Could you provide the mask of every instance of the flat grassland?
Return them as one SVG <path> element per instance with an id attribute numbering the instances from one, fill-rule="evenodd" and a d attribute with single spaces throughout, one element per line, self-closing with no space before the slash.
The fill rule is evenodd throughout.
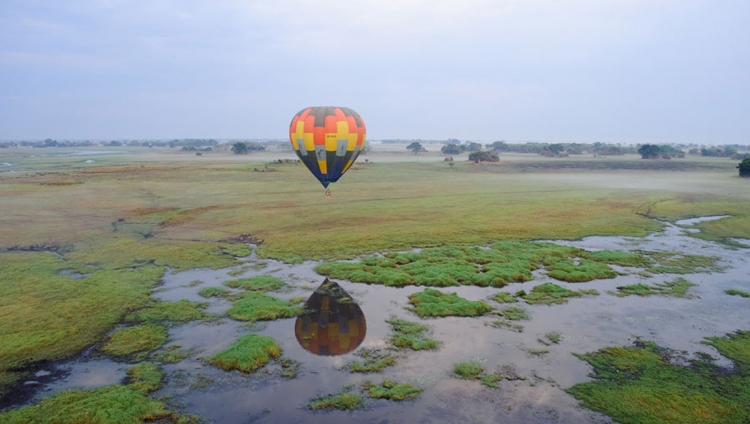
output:
<path id="1" fill-rule="evenodd" d="M 55 156 L 59 149 L 10 149 L 0 152 L 0 162 L 13 164 L 9 169 L 24 172 L 0 173 L 0 339 L 0 398 L 39 361 L 67 358 L 102 340 L 130 312 L 148 304 L 150 290 L 159 283 L 165 269 L 226 268 L 251 252 L 245 241 L 260 243 L 257 255 L 292 262 L 314 259 L 342 259 L 373 252 L 445 245 L 485 245 L 500 240 L 575 239 L 590 235 L 644 235 L 659 228 L 656 218 L 669 221 L 707 215 L 732 215 L 727 219 L 699 223 L 697 236 L 736 245 L 735 238 L 750 239 L 750 182 L 737 177 L 736 160 L 692 158 L 648 162 L 632 156 L 617 158 L 547 158 L 525 155 L 502 157 L 499 164 L 475 165 L 457 157 L 452 167 L 437 154 L 416 155 L 374 151 L 363 157 L 333 188 L 333 199 L 326 201 L 322 188 L 302 164 L 278 163 L 274 159 L 292 157 L 286 152 L 268 152 L 240 157 L 218 153 L 198 155 L 160 150 L 120 148 L 104 154 Z"/>

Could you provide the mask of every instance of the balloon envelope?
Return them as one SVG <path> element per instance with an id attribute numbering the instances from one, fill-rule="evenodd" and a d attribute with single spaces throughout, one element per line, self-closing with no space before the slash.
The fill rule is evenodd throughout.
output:
<path id="1" fill-rule="evenodd" d="M 327 106 L 325 107 L 308 107 L 296 114 L 292 120 L 289 131 L 291 144 L 297 155 L 314 176 L 326 187 L 331 183 L 337 181 L 350 167 L 364 148 L 366 133 L 364 121 L 356 112 L 349 108 Z"/>
<path id="2" fill-rule="evenodd" d="M 339 285 L 326 279 L 310 297 L 305 304 L 305 312 L 297 318 L 295 325 L 295 335 L 300 345 L 306 350 L 314 354 L 324 356 L 342 355 L 356 349 L 362 342 L 366 335 L 366 323 L 364 315 L 361 309 Z"/>

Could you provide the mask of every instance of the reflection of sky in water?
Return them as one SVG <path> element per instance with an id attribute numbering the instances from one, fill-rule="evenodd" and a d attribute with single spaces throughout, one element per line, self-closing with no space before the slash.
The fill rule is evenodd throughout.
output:
<path id="1" fill-rule="evenodd" d="M 116 362 L 104 359 L 105 360 L 92 360 L 84 362 L 74 362 L 62 365 L 55 371 L 56 373 L 62 371 L 67 375 L 46 385 L 42 391 L 35 396 L 35 401 L 41 398 L 49 396 L 63 390 L 72 389 L 88 389 L 120 383 L 126 376 L 126 370 L 131 365 Z M 44 373 L 39 371 L 36 375 L 41 378 Z"/>

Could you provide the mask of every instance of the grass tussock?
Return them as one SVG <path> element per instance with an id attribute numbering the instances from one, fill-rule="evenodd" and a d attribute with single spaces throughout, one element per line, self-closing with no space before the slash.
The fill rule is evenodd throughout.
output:
<path id="1" fill-rule="evenodd" d="M 390 339 L 391 344 L 397 348 L 402 349 L 409 349 L 417 351 L 422 350 L 435 350 L 439 348 L 440 342 L 426 336 L 429 332 L 428 326 L 397 318 L 394 317 L 386 321 L 390 326 L 393 333 Z"/>
<path id="2" fill-rule="evenodd" d="M 143 360 L 152 352 L 165 344 L 168 338 L 166 326 L 154 324 L 142 324 L 117 330 L 110 335 L 102 347 L 102 351 L 107 354 L 118 357 L 127 357 L 136 362 Z"/>
<path id="3" fill-rule="evenodd" d="M 144 362 L 128 369 L 127 374 L 129 380 L 129 384 L 132 389 L 148 393 L 158 390 L 162 385 L 166 373 L 156 365 L 149 362 Z"/>
<path id="4" fill-rule="evenodd" d="M 303 307 L 291 305 L 286 301 L 260 293 L 250 292 L 240 299 L 234 302 L 233 306 L 227 311 L 227 315 L 233 319 L 241 321 L 266 321 L 294 317 L 298 315 L 303 311 Z"/>
<path id="5" fill-rule="evenodd" d="M 729 295 L 740 296 L 746 298 L 750 298 L 750 293 L 744 291 L 733 289 L 727 289 L 729 290 L 725 290 L 725 293 Z"/>
<path id="6" fill-rule="evenodd" d="M 275 359 L 281 357 L 281 349 L 277 342 L 272 338 L 267 336 L 255 334 L 250 334 L 241 337 L 227 349 L 209 358 L 208 362 L 226 371 L 237 370 L 246 373 L 251 373 L 256 371 L 267 364 L 272 358 Z"/>
<path id="7" fill-rule="evenodd" d="M 302 364 L 301 363 L 290 358 L 284 358 L 286 357 L 280 359 L 280 364 L 282 369 L 281 371 L 281 375 L 283 378 L 292 379 L 297 377 L 300 368 Z"/>
<path id="8" fill-rule="evenodd" d="M 165 348 L 160 352 L 158 352 L 152 355 L 152 360 L 166 364 L 173 364 L 178 363 L 190 356 L 192 352 L 192 349 L 188 350 L 183 350 L 179 344 L 175 344 Z"/>
<path id="9" fill-rule="evenodd" d="M 587 290 L 571 290 L 552 283 L 543 283 L 532 288 L 531 292 L 527 294 L 521 292 L 521 296 L 526 303 L 531 304 L 544 304 L 548 305 L 557 304 L 562 304 L 567 303 L 570 298 L 579 297 L 586 295 L 599 295 L 599 292 L 593 289 Z"/>
<path id="10" fill-rule="evenodd" d="M 167 302 L 169 301 L 158 302 L 146 308 L 142 309 L 127 316 L 125 320 L 133 322 L 149 322 L 153 323 L 166 321 L 183 323 L 204 318 L 204 312 L 200 310 L 206 307 L 206 303 L 191 302 L 185 299 L 182 299 L 176 302 Z"/>
<path id="11" fill-rule="evenodd" d="M 674 365 L 673 358 L 679 354 L 650 342 L 638 342 L 633 347 L 608 347 L 592 353 L 575 355 L 593 366 L 593 381 L 574 385 L 566 391 L 581 401 L 582 406 L 605 414 L 620 422 L 641 423 L 732 423 L 747 422 L 750 415 L 750 332 L 741 331 L 722 337 L 710 337 L 703 342 L 714 346 L 720 353 L 734 362 L 735 366 L 731 372 L 716 366 L 709 359 L 701 358 L 693 360 L 681 359 L 690 366 Z"/>
<path id="12" fill-rule="evenodd" d="M 370 373 L 381 372 L 384 368 L 395 365 L 396 360 L 392 353 L 378 349 L 370 349 L 362 348 L 357 353 L 363 360 L 362 362 L 356 361 L 351 363 L 346 366 L 350 372 L 357 373 Z"/>
<path id="13" fill-rule="evenodd" d="M 495 372 L 491 373 L 485 372 L 484 367 L 474 362 L 462 362 L 455 365 L 453 369 L 453 375 L 459 378 L 467 380 L 479 380 L 486 386 L 492 388 L 498 388 L 499 384 L 498 383 L 503 380 L 511 380 L 526 379 L 517 375 L 514 367 L 509 365 L 505 365 Z"/>
<path id="14" fill-rule="evenodd" d="M 491 311 L 492 307 L 481 301 L 470 301 L 460 297 L 455 293 L 445 293 L 432 289 L 425 289 L 424 291 L 415 293 L 409 296 L 409 303 L 413 306 L 412 309 L 416 314 L 423 318 L 428 317 L 444 317 L 449 316 L 470 317 L 481 316 Z"/>
<path id="15" fill-rule="evenodd" d="M 632 285 L 622 286 L 617 286 L 617 296 L 622 297 L 632 295 L 644 296 L 661 295 L 682 298 L 694 298 L 694 295 L 688 295 L 687 292 L 689 288 L 695 286 L 695 284 L 691 283 L 683 278 L 679 278 L 673 281 L 648 285 L 640 283 Z"/>
<path id="16" fill-rule="evenodd" d="M 231 288 L 239 288 L 245 290 L 263 292 L 280 290 L 285 285 L 282 280 L 273 276 L 262 275 L 232 280 L 224 282 L 225 285 Z"/>
<path id="17" fill-rule="evenodd" d="M 311 410 L 350 410 L 363 409 L 365 406 L 365 400 L 362 395 L 350 393 L 354 386 L 346 386 L 337 393 L 318 397 L 311 400 L 306 406 Z"/>
<path id="18" fill-rule="evenodd" d="M 699 255 L 682 254 L 673 252 L 647 252 L 648 256 L 654 261 L 654 264 L 646 268 L 646 271 L 655 274 L 665 273 L 668 274 L 691 274 L 700 272 L 721 271 L 721 267 L 717 266 L 718 258 Z"/>
<path id="19" fill-rule="evenodd" d="M 424 390 L 421 388 L 415 387 L 405 383 L 400 383 L 385 379 L 381 384 L 375 384 L 368 381 L 363 384 L 363 392 L 366 392 L 368 397 L 376 399 L 385 399 L 395 401 L 400 401 L 414 399 L 420 395 Z"/>
<path id="20" fill-rule="evenodd" d="M 233 292 L 223 287 L 215 286 L 208 286 L 210 287 L 205 287 L 200 290 L 198 294 L 205 298 L 213 298 L 213 297 L 225 299 L 230 299 L 234 297 Z"/>

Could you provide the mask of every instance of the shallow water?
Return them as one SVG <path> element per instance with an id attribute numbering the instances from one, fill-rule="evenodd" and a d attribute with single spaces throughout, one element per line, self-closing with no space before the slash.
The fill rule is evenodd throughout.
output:
<path id="1" fill-rule="evenodd" d="M 589 378 L 590 366 L 572 355 L 615 345 L 630 345 L 638 338 L 654 341 L 662 346 L 690 352 L 702 351 L 718 357 L 715 349 L 700 343 L 705 336 L 720 336 L 736 330 L 750 328 L 749 300 L 724 294 L 724 289 L 750 290 L 750 260 L 747 250 L 730 248 L 691 237 L 680 227 L 665 223 L 665 229 L 644 238 L 624 237 L 588 237 L 578 241 L 553 242 L 593 250 L 603 249 L 669 251 L 720 257 L 724 272 L 691 274 L 682 277 L 698 285 L 687 292 L 699 298 L 687 299 L 664 297 L 617 297 L 610 293 L 619 285 L 672 281 L 676 275 L 657 275 L 649 279 L 633 273 L 611 279 L 580 283 L 558 282 L 546 277 L 543 271 L 534 272 L 535 280 L 505 287 L 504 291 L 530 290 L 533 286 L 550 281 L 573 290 L 596 288 L 602 295 L 571 299 L 567 304 L 550 306 L 515 304 L 528 310 L 532 320 L 517 322 L 525 327 L 523 334 L 488 326 L 496 318 L 442 318 L 422 320 L 406 309 L 408 295 L 424 289 L 420 287 L 395 288 L 337 281 L 361 307 L 366 320 L 366 336 L 359 348 L 385 348 L 391 330 L 385 320 L 394 316 L 425 323 L 432 328 L 431 337 L 443 342 L 437 352 L 400 352 L 397 364 L 380 374 L 361 375 L 342 370 L 343 365 L 358 359 L 357 350 L 338 356 L 318 356 L 304 349 L 295 336 L 295 318 L 251 325 L 226 318 L 215 322 L 194 322 L 170 328 L 171 342 L 191 351 L 190 357 L 176 364 L 164 365 L 169 380 L 155 395 L 170 395 L 185 413 L 198 414 L 213 422 L 231 423 L 314 422 L 338 423 L 353 422 L 493 422 L 546 423 L 611 422 L 607 417 L 578 407 L 577 401 L 562 390 Z M 324 279 L 312 270 L 318 262 L 289 265 L 268 259 L 264 269 L 249 268 L 258 261 L 251 255 L 244 266 L 220 270 L 197 269 L 165 275 L 162 287 L 153 295 L 161 300 L 209 301 L 208 311 L 221 314 L 232 305 L 224 299 L 204 299 L 197 294 L 202 287 L 219 286 L 226 280 L 256 275 L 274 275 L 291 286 L 272 295 L 286 299 L 294 296 L 309 297 Z M 225 372 L 201 360 L 230 346 L 240 335 L 254 332 L 271 336 L 282 346 L 284 356 L 303 363 L 297 378 L 289 380 L 279 377 L 279 365 L 272 364 L 249 376 L 236 372 Z M 354 412 L 310 412 L 303 406 L 313 397 L 336 392 L 344 386 L 369 380 L 378 383 L 384 378 L 406 382 L 426 389 L 416 401 L 399 402 L 368 400 L 368 409 Z M 80 360 L 69 365 L 68 374 L 44 386 L 34 400 L 65 388 L 112 384 L 123 380 L 125 363 Z M 499 389 L 490 389 L 475 381 L 458 380 L 450 375 L 455 362 L 479 361 L 489 372 L 503 365 L 512 365 L 527 381 L 501 381 Z M 454 287 L 442 289 L 472 300 L 483 300 L 503 289 L 474 287 Z M 563 335 L 562 343 L 546 347 L 536 341 L 553 330 Z M 550 353 L 540 356 L 530 355 L 528 349 L 548 349 Z M 244 270 L 241 275 L 229 276 L 229 272 Z M 618 267 L 618 271 L 633 272 L 637 270 Z M 729 362 L 719 358 L 718 363 L 728 366 Z"/>

